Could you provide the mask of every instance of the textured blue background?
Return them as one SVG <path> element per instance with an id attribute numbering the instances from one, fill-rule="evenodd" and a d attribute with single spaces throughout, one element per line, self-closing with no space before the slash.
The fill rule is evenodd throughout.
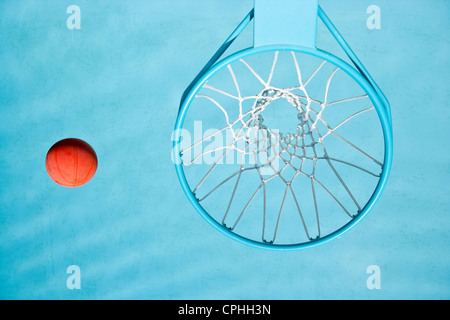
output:
<path id="1" fill-rule="evenodd" d="M 450 43 L 449 0 L 320 1 L 322 6 L 388 96 L 393 110 L 395 154 L 391 177 L 381 200 L 363 222 L 340 239 L 312 249 L 288 253 L 264 251 L 245 246 L 229 239 L 213 229 L 196 213 L 181 190 L 171 160 L 171 135 L 181 94 L 204 64 L 252 7 L 252 0 L 121 1 L 1 0 L 0 8 L 0 298 L 7 299 L 444 299 L 450 298 L 450 234 L 449 185 L 450 173 L 448 92 Z M 67 137 L 82 138 L 93 146 L 99 158 L 99 168 L 93 180 L 82 188 L 69 189 L 58 186 L 47 175 L 44 164 L 46 152 L 54 142 Z M 368 30 L 366 8 L 372 4 L 380 5 L 382 12 L 382 30 Z M 381 267 L 382 290 L 367 290 L 367 267 L 374 264 Z M 68 290 L 66 268 L 74 264 L 81 267 L 82 290 Z M 68 30 L 66 9 L 71 3 L 81 7 L 81 30 Z M 339 49 L 320 24 L 318 46 L 340 54 Z M 241 36 L 236 46 L 251 46 L 251 28 Z"/>

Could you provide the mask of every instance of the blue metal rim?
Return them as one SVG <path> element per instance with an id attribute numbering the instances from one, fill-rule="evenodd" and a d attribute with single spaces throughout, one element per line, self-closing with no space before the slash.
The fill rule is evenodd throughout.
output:
<path id="1" fill-rule="evenodd" d="M 378 200 L 382 193 L 386 185 L 391 169 L 393 154 L 393 141 L 392 130 L 388 113 L 385 106 L 376 91 L 364 77 L 359 72 L 344 61 L 337 57 L 327 52 L 317 49 L 305 47 L 288 45 L 283 46 L 277 45 L 245 49 L 233 54 L 217 63 L 208 70 L 199 80 L 185 97 L 181 104 L 175 126 L 173 142 L 173 150 L 175 166 L 178 178 L 183 190 L 191 203 L 201 216 L 216 229 L 231 238 L 237 241 L 250 246 L 263 249 L 282 251 L 288 251 L 309 248 L 326 243 L 339 237 L 351 229 L 364 218 Z M 179 144 L 181 138 L 180 134 L 183 127 L 185 117 L 188 111 L 190 105 L 198 92 L 209 78 L 210 78 L 217 72 L 231 63 L 235 61 L 246 57 L 255 54 L 274 51 L 293 51 L 312 55 L 327 61 L 335 65 L 340 68 L 348 74 L 361 86 L 371 99 L 375 107 L 379 117 L 384 135 L 385 151 L 382 174 L 375 190 L 371 197 L 363 209 L 354 218 L 341 228 L 321 238 L 302 243 L 294 244 L 277 244 L 260 242 L 243 237 L 235 233 L 223 226 L 210 216 L 200 204 L 193 193 L 186 179 L 181 159 L 181 152 Z"/>

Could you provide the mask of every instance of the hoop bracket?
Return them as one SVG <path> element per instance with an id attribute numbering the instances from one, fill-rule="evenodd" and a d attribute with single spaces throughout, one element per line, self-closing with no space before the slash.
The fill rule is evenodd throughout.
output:
<path id="1" fill-rule="evenodd" d="M 317 21 L 318 15 L 318 0 L 254 0 L 254 47 L 282 44 L 287 45 L 298 45 L 315 48 L 316 44 Z"/>

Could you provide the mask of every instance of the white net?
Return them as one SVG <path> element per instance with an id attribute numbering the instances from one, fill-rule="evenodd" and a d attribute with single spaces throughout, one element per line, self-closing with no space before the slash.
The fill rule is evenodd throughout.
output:
<path id="1" fill-rule="evenodd" d="M 224 227 L 246 238 L 265 243 L 290 244 L 300 243 L 322 237 L 342 227 L 359 213 L 370 198 L 380 177 L 383 164 L 383 136 L 377 113 L 369 97 L 350 76 L 331 63 L 302 53 L 273 51 L 269 53 L 255 55 L 233 62 L 220 71 L 203 86 L 190 106 L 183 128 L 181 151 L 185 174 L 192 191 L 205 210 Z"/>

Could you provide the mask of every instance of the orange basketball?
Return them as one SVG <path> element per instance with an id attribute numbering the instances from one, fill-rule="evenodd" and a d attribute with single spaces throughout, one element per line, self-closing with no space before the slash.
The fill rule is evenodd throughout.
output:
<path id="1" fill-rule="evenodd" d="M 93 148 L 85 142 L 79 139 L 69 138 L 60 141 L 53 145 L 48 152 L 46 158 L 46 169 L 50 177 L 57 183 L 66 187 L 77 187 L 83 185 L 92 179 L 97 169 L 98 162 L 96 154 Z"/>

